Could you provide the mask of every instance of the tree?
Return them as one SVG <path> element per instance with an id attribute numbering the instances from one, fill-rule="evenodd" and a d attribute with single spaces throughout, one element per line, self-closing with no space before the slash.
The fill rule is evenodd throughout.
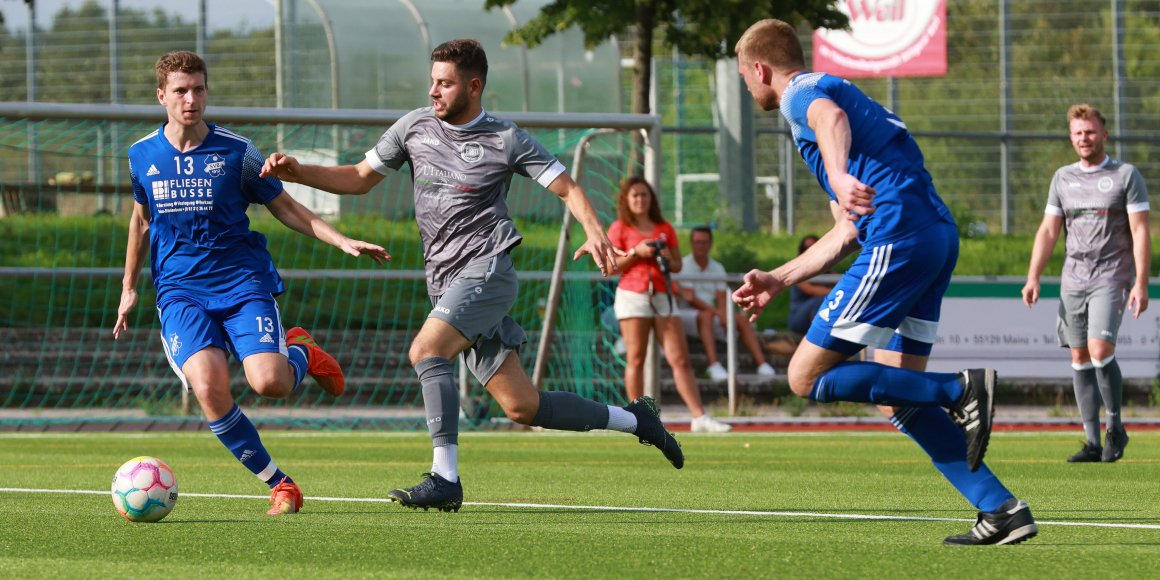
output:
<path id="1" fill-rule="evenodd" d="M 838 0 L 556 0 L 543 7 L 538 15 L 507 35 L 504 40 L 533 48 L 552 35 L 577 25 L 583 33 L 586 48 L 595 47 L 614 35 L 622 36 L 631 30 L 635 32 L 634 61 L 631 112 L 649 114 L 649 93 L 653 45 L 656 38 L 686 55 L 715 59 L 732 56 L 735 42 L 752 23 L 764 18 L 774 17 L 793 23 L 804 21 L 819 28 L 847 28 L 848 17 L 834 7 Z M 485 10 L 514 4 L 518 0 L 485 0 Z"/>

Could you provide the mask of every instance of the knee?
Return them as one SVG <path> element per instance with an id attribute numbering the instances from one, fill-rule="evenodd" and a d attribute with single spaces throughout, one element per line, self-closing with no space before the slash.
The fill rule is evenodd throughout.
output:
<path id="1" fill-rule="evenodd" d="M 539 402 L 538 391 L 531 397 L 521 397 L 514 399 L 510 399 L 503 402 L 503 409 L 507 418 L 516 423 L 524 425 L 531 425 L 539 409 Z"/>
<path id="2" fill-rule="evenodd" d="M 408 351 L 408 357 L 410 362 L 413 366 L 423 359 L 438 355 L 431 349 L 427 348 L 424 344 L 412 343 Z"/>
<path id="3" fill-rule="evenodd" d="M 250 380 L 250 386 L 259 396 L 270 398 L 285 398 L 290 394 L 292 385 L 281 377 L 274 376 L 270 375 L 257 378 L 256 380 Z"/>
<path id="4" fill-rule="evenodd" d="M 811 373 L 806 372 L 805 370 L 792 364 L 792 359 L 787 374 L 787 379 L 792 392 L 802 398 L 808 398 L 812 391 L 816 377 Z"/>
<path id="5" fill-rule="evenodd" d="M 1090 360 L 1099 366 L 1103 366 L 1111 360 L 1114 357 L 1115 351 L 1114 345 L 1109 344 L 1107 345 L 1091 345 L 1090 352 Z"/>

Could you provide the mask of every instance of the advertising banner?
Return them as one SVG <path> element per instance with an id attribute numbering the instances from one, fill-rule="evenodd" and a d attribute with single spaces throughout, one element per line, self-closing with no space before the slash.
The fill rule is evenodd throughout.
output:
<path id="1" fill-rule="evenodd" d="M 819 30 L 814 33 L 812 70 L 849 78 L 882 77 L 945 76 L 947 68 L 946 47 L 946 0 L 846 0 L 838 3 L 838 8 L 849 16 L 851 30 Z"/>

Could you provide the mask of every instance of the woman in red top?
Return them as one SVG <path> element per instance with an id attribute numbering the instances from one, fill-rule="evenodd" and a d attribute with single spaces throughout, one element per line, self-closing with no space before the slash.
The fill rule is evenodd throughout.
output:
<path id="1" fill-rule="evenodd" d="M 671 224 L 664 220 L 653 188 L 642 177 L 630 177 L 622 182 L 618 199 L 618 219 L 611 224 L 608 235 L 613 246 L 628 253 L 616 258 L 617 269 L 621 274 L 616 292 L 614 307 L 626 348 L 625 382 L 629 401 L 643 395 L 643 370 L 650 331 L 655 330 L 667 360 L 672 368 L 677 390 L 694 418 L 693 425 L 702 427 L 697 431 L 729 431 L 729 426 L 714 420 L 706 414 L 688 355 L 688 348 L 682 322 L 675 314 L 673 291 L 660 267 L 662 260 L 673 274 L 679 272 L 682 266 L 677 235 Z"/>

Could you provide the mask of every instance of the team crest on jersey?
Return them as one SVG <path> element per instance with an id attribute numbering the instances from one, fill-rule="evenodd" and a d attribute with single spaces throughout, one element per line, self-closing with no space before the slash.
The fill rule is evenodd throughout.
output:
<path id="1" fill-rule="evenodd" d="M 477 142 L 467 142 L 459 146 L 459 155 L 465 162 L 472 163 L 478 162 L 483 157 L 483 147 Z"/>
<path id="2" fill-rule="evenodd" d="M 224 168 L 225 160 L 217 154 L 211 154 L 205 158 L 205 172 L 212 177 L 221 177 L 225 172 Z"/>
<path id="3" fill-rule="evenodd" d="M 1112 190 L 1114 184 L 1112 179 L 1106 176 L 1099 179 L 1097 183 L 1097 188 L 1101 193 L 1106 193 Z"/>

